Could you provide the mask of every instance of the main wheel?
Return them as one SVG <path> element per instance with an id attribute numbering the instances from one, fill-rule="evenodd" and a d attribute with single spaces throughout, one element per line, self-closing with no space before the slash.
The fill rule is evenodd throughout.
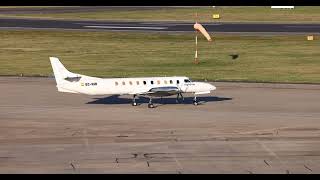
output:
<path id="1" fill-rule="evenodd" d="M 197 101 L 193 101 L 193 103 L 196 107 L 198 104 L 198 102 Z"/>
<path id="2" fill-rule="evenodd" d="M 148 108 L 154 108 L 154 105 L 152 104 L 148 104 Z"/>

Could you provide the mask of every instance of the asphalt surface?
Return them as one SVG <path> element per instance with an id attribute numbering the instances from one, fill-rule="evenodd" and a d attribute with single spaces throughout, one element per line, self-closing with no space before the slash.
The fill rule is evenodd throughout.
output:
<path id="1" fill-rule="evenodd" d="M 261 84 L 251 83 L 213 83 L 218 89 L 210 95 L 198 97 L 202 104 L 198 106 L 192 106 L 192 96 L 186 95 L 186 102 L 176 105 L 174 97 L 164 98 L 162 102 L 158 99 L 154 99 L 155 109 L 147 109 L 148 98 L 141 98 L 137 101 L 140 105 L 136 107 L 131 106 L 131 96 L 90 96 L 57 92 L 55 81 L 51 78 L 36 78 L 0 77 L 0 173 L 177 173 L 249 173 L 274 173 L 289 174 L 302 173 L 320 173 L 320 85 Z"/>
<path id="2" fill-rule="evenodd" d="M 159 32 L 194 32 L 193 23 L 159 22 L 126 22 L 122 21 L 118 22 L 114 21 L 97 21 L 53 20 L 27 19 L 20 19 L 0 18 L 0 29 L 60 29 L 83 30 L 115 31 L 139 31 L 150 32 L 154 31 Z M 320 33 L 320 24 L 277 24 L 235 23 L 202 23 L 208 32 L 239 33 L 247 33 L 245 32 L 254 33 Z"/>

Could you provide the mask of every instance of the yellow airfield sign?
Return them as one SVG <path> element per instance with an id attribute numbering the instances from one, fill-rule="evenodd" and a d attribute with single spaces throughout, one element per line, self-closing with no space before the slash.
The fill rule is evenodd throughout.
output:
<path id="1" fill-rule="evenodd" d="M 220 15 L 218 14 L 214 14 L 212 15 L 213 19 L 219 19 L 220 17 Z"/>

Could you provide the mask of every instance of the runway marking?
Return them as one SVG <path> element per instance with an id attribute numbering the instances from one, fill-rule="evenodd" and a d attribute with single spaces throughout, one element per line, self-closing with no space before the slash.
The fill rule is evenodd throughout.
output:
<path id="1" fill-rule="evenodd" d="M 162 29 L 167 29 L 167 27 L 141 27 L 125 26 L 84 26 L 82 27 L 93 28 L 97 28 L 112 29 L 159 29 L 157 30 Z"/>
<path id="2" fill-rule="evenodd" d="M 173 24 L 169 23 L 170 24 L 164 23 L 140 23 L 138 24 L 149 25 L 156 25 L 169 26 L 185 25 L 189 25 L 187 24 L 177 24 L 171 23 Z"/>
<path id="3" fill-rule="evenodd" d="M 283 129 L 290 128 L 294 128 L 291 126 L 283 126 L 285 127 L 272 128 L 264 129 L 260 129 L 251 131 L 247 131 L 243 132 L 240 131 L 236 132 L 243 135 L 244 134 L 250 134 L 262 132 L 271 132 L 269 133 L 273 132 L 274 134 L 274 132 L 278 133 L 278 131 Z"/>
<path id="4" fill-rule="evenodd" d="M 264 145 L 264 143 L 262 143 L 259 141 L 257 141 L 265 151 L 269 153 L 269 155 L 273 156 L 274 157 L 279 160 L 281 159 L 271 150 Z"/>
<path id="5" fill-rule="evenodd" d="M 312 172 L 312 169 L 305 165 L 304 166 L 305 168 Z"/>
<path id="6" fill-rule="evenodd" d="M 88 147 L 89 143 L 89 142 L 87 134 L 87 131 L 86 127 L 83 131 L 83 135 L 84 139 L 85 147 Z"/>
<path id="7" fill-rule="evenodd" d="M 279 156 L 273 151 L 266 146 L 265 145 L 265 144 L 259 141 L 256 142 L 260 145 L 261 145 L 261 146 L 265 151 L 269 153 L 269 155 L 273 156 L 274 157 L 278 160 L 280 164 L 283 169 L 287 169 L 285 168 L 286 166 L 286 164 L 282 162 Z M 265 159 L 264 161 L 265 163 L 269 165 L 267 166 L 271 166 L 267 163 L 266 163 Z"/>
<path id="8" fill-rule="evenodd" d="M 159 23 L 154 22 L 150 23 L 138 23 L 141 24 L 156 25 L 161 25 L 170 26 L 185 25 L 193 26 L 193 23 Z M 218 25 L 224 25 L 222 24 L 214 24 L 206 23 L 202 23 L 202 25 L 211 26 L 211 25 L 215 26 Z"/>
<path id="9" fill-rule="evenodd" d="M 76 170 L 74 165 L 72 164 L 74 163 L 70 163 L 71 167 L 72 166 L 74 172 Z"/>
<path id="10" fill-rule="evenodd" d="M 319 28 L 320 26 L 318 25 L 311 25 L 307 26 L 286 26 L 284 27 L 288 27 L 291 28 L 289 27 L 294 28 Z"/>
<path id="11" fill-rule="evenodd" d="M 183 171 L 183 168 L 180 162 L 177 160 L 176 155 L 174 152 L 174 157 L 173 157 L 176 163 L 180 169 L 179 173 L 180 172 Z"/>

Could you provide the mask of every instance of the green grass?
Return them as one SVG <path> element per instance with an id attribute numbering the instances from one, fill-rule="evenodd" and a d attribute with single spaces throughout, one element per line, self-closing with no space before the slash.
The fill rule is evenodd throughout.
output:
<path id="1" fill-rule="evenodd" d="M 36 14 L 26 14 L 8 15 L 0 13 L 0 17 L 29 17 L 38 18 L 61 19 L 81 19 L 104 20 L 127 20 L 148 21 L 152 20 L 157 21 L 187 21 L 194 22 L 195 18 L 195 12 L 198 12 L 198 20 L 201 22 L 263 22 L 284 23 L 282 22 L 291 23 L 320 23 L 320 6 L 295 6 L 295 9 L 273 9 L 269 6 L 258 6 L 254 7 L 246 6 L 222 7 L 213 8 L 210 6 L 203 6 L 205 7 L 175 8 L 171 8 L 151 10 L 110 10 L 94 12 L 70 13 Z M 217 20 L 212 19 L 212 15 L 217 13 L 221 15 L 221 19 Z"/>
<path id="2" fill-rule="evenodd" d="M 199 59 L 201 63 L 197 65 L 193 64 L 194 52 L 194 40 L 193 33 L 188 34 L 140 33 L 114 32 L 53 31 L 25 31 L 0 31 L 0 75 L 20 75 L 18 74 L 48 76 L 53 75 L 48 56 L 57 56 L 69 70 L 81 74 L 104 77 L 122 77 L 163 76 L 185 75 L 197 80 L 231 81 L 274 82 L 307 83 L 320 83 L 320 61 L 319 40 L 307 41 L 304 35 L 247 36 L 231 35 L 213 35 L 214 42 L 209 44 L 203 36 L 199 40 Z M 229 54 L 238 54 L 239 56 L 236 60 L 232 60 Z"/>

